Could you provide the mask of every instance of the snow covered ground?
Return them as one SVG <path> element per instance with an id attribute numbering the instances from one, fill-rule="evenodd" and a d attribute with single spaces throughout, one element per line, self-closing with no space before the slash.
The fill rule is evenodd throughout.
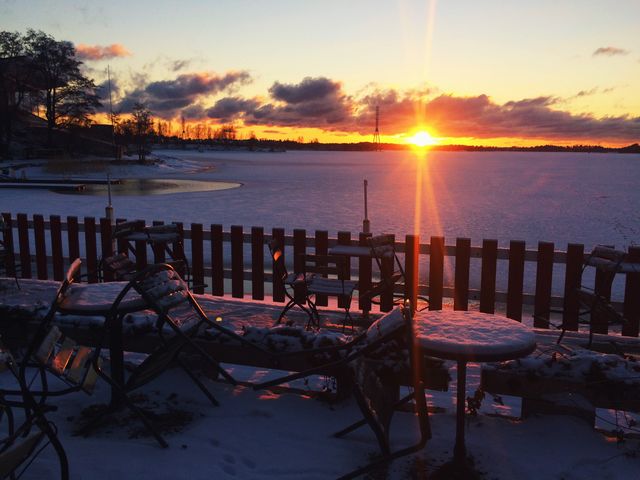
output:
<path id="1" fill-rule="evenodd" d="M 145 433 L 140 423 L 124 414 L 87 437 L 73 435 L 81 425 L 83 409 L 108 402 L 110 389 L 101 381 L 93 395 L 73 394 L 53 401 L 60 409 L 47 415 L 56 425 L 68 455 L 73 479 L 275 479 L 326 479 L 335 478 L 366 463 L 379 452 L 373 432 L 365 427 L 338 440 L 332 434 L 361 417 L 353 399 L 332 403 L 314 393 L 332 385 L 321 377 L 291 383 L 297 392 L 255 391 L 246 385 L 236 386 L 204 379 L 221 404 L 214 408 L 181 370 L 173 369 L 139 391 L 139 404 L 170 419 L 165 435 L 171 446 L 164 451 Z M 546 415 L 519 420 L 519 399 L 504 396 L 499 402 L 487 394 L 478 416 L 468 416 L 466 442 L 477 469 L 485 479 L 636 479 L 640 466 L 640 442 L 627 436 L 621 444 L 598 431 L 584 421 L 573 417 Z M 423 478 L 451 458 L 455 428 L 455 381 L 451 381 L 449 392 L 428 391 L 433 437 L 422 452 L 395 462 L 375 477 L 392 479 Z M 210 316 L 220 315 L 228 327 L 251 315 L 260 324 L 270 325 L 277 317 L 282 305 L 257 305 L 251 302 L 202 296 L 199 301 Z M 417 425 L 412 414 L 397 411 L 393 419 L 392 445 L 408 445 L 417 438 Z M 56 458 L 51 448 L 47 448 L 21 478 L 28 479 L 57 478 Z M 226 364 L 231 375 L 244 382 L 262 382 L 284 373 Z M 467 395 L 472 397 L 479 383 L 479 366 L 471 364 L 468 373 Z M 610 412 L 599 411 L 600 425 L 614 429 Z M 11 374 L 0 374 L 0 388 L 15 385 Z M 33 305 L 46 305 L 47 298 L 33 300 Z M 623 427 L 629 419 L 620 413 L 618 420 Z M 455 365 L 450 361 L 451 377 L 455 380 Z M 138 361 L 138 355 L 128 354 L 128 361 Z M 42 289 L 42 297 L 52 289 Z"/>

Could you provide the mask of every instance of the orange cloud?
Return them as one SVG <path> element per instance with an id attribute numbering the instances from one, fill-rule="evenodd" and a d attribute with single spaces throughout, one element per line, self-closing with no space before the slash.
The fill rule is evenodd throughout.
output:
<path id="1" fill-rule="evenodd" d="M 80 44 L 76 46 L 76 57 L 82 60 L 99 60 L 130 56 L 131 54 L 122 44 L 113 44 L 106 46 L 92 45 Z"/>

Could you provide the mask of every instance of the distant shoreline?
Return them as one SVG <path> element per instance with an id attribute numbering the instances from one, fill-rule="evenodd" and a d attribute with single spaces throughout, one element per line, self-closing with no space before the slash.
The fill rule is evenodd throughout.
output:
<path id="1" fill-rule="evenodd" d="M 325 143 L 317 142 L 305 143 L 289 140 L 253 140 L 228 140 L 224 142 L 215 142 L 192 140 L 183 140 L 177 143 L 171 142 L 164 144 L 156 144 L 155 148 L 166 148 L 205 147 L 224 150 L 244 150 L 262 152 L 273 152 L 295 150 L 326 151 L 400 151 L 413 150 L 414 146 L 407 144 L 398 144 L 382 143 L 378 145 L 371 142 L 347 143 Z M 569 152 L 592 153 L 619 153 L 640 154 L 640 144 L 635 143 L 624 147 L 606 147 L 595 145 L 574 145 L 570 146 L 542 145 L 528 147 L 516 146 L 505 147 L 489 146 L 455 145 L 435 145 L 427 148 L 428 151 L 435 151 L 504 152 L 520 151 L 525 152 Z"/>

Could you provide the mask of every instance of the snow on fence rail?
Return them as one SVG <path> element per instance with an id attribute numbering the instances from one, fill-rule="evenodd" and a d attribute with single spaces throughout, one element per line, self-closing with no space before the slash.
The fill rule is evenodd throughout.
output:
<path id="1" fill-rule="evenodd" d="M 534 327 L 549 328 L 549 310 L 555 306 L 563 309 L 563 320 L 571 330 L 578 330 L 578 300 L 575 291 L 580 282 L 585 249 L 582 244 L 569 244 L 566 251 L 556 251 L 553 243 L 539 242 L 536 250 L 526 250 L 524 241 L 511 241 L 508 248 L 499 248 L 496 240 L 484 239 L 481 246 L 472 246 L 469 238 L 457 238 L 454 245 L 445 245 L 444 237 L 432 236 L 429 243 L 421 243 L 418 235 L 406 235 L 403 242 L 397 240 L 396 247 L 404 259 L 406 282 L 397 286 L 397 291 L 414 300 L 419 295 L 428 295 L 431 309 L 441 309 L 445 299 L 453 304 L 453 308 L 465 310 L 475 301 L 481 312 L 493 313 L 497 306 L 510 318 L 521 321 L 525 310 L 534 313 Z M 298 254 L 311 250 L 323 255 L 332 245 L 366 245 L 366 235 L 342 231 L 331 239 L 327 230 L 317 230 L 311 235 L 300 229 L 293 230 L 292 235 L 286 235 L 284 228 L 275 228 L 268 232 L 260 227 L 231 226 L 226 232 L 222 226 L 193 223 L 187 228 L 178 224 L 184 235 L 184 245 L 173 245 L 178 249 L 183 248 L 190 263 L 194 286 L 208 284 L 213 295 L 251 296 L 254 300 L 265 300 L 265 293 L 278 303 L 285 299 L 281 284 L 273 280 L 271 259 L 265 244 L 274 237 L 284 241 L 288 257 L 296 270 Z M 18 276 L 61 280 L 70 259 L 82 257 L 89 282 L 98 282 L 99 258 L 124 249 L 124 244 L 114 245 L 111 238 L 111 225 L 106 218 L 84 217 L 81 222 L 76 216 L 61 217 L 53 214 L 47 221 L 43 215 L 34 215 L 31 220 L 24 214 L 3 213 L 7 229 L 6 247 L 15 254 L 9 256 L 9 261 L 22 265 Z M 623 297 L 616 303 L 629 321 L 620 332 L 627 336 L 638 336 L 640 320 L 640 274 L 628 274 L 624 280 Z M 369 258 L 353 258 L 351 277 L 359 281 L 361 290 L 365 292 L 377 274 Z M 152 249 L 143 242 L 136 242 L 136 261 L 140 269 L 149 261 L 162 262 L 166 259 L 163 249 Z M 552 296 L 552 281 L 558 269 L 562 270 L 563 288 L 560 295 Z M 479 262 L 479 288 L 470 288 L 471 260 Z M 387 311 L 392 308 L 393 299 L 390 293 L 381 298 L 380 310 Z M 608 325 L 593 318 L 593 328 L 596 333 L 608 333 Z M 505 274 L 506 288 L 499 290 L 496 283 L 499 267 Z M 445 264 L 451 267 L 452 283 L 445 285 Z M 628 252 L 633 259 L 640 259 L 640 247 L 631 247 Z M 370 308 L 365 299 L 360 299 L 359 308 Z M 327 298 L 318 298 L 318 305 L 327 306 Z M 597 273 L 593 280 L 597 286 L 600 280 Z M 196 287 L 196 293 L 202 293 L 204 287 Z M 14 271 L 11 263 L 7 268 L 10 274 Z M 524 291 L 527 284 L 532 285 L 531 291 Z"/>

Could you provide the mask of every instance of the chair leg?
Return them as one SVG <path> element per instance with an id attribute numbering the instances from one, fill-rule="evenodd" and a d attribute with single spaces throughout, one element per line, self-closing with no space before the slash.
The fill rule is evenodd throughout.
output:
<path id="1" fill-rule="evenodd" d="M 175 359 L 178 364 L 187 374 L 204 394 L 215 407 L 220 405 L 216 398 L 215 398 L 197 376 L 185 365 L 183 361 L 178 358 Z"/>

